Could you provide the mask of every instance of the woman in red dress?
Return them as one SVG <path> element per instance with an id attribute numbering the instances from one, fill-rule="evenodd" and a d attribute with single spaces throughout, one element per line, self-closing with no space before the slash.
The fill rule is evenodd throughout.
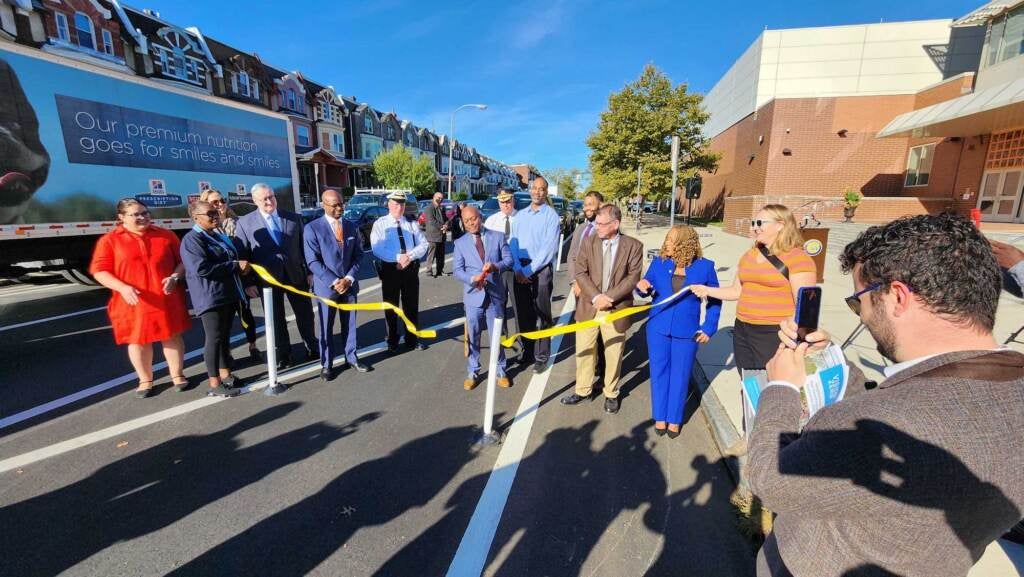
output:
<path id="1" fill-rule="evenodd" d="M 136 397 L 144 398 L 152 395 L 153 377 L 153 342 L 160 342 L 175 386 L 181 391 L 187 388 L 188 381 L 184 375 L 184 345 L 181 334 L 191 326 L 185 299 L 183 268 L 179 252 L 179 240 L 175 234 L 152 224 L 148 207 L 134 198 L 125 198 L 117 204 L 119 225 L 98 240 L 89 271 L 99 283 L 114 291 L 107 306 L 116 344 L 128 344 L 129 357 L 139 379 Z"/>

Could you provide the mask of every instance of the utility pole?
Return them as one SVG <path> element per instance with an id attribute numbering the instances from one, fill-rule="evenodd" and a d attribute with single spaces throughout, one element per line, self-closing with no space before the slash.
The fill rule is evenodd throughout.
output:
<path id="1" fill-rule="evenodd" d="M 678 135 L 673 135 L 671 145 L 671 159 L 672 171 L 671 190 L 670 195 L 671 199 L 670 204 L 670 230 L 674 225 L 676 188 L 678 171 L 678 161 L 680 140 Z"/>

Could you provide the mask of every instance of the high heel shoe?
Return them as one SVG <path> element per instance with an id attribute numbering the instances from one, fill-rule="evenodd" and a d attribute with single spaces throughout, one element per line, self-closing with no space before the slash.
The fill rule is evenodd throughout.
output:
<path id="1" fill-rule="evenodd" d="M 665 436 L 667 432 L 667 428 L 659 428 L 655 427 L 654 430 L 657 436 Z"/>
<path id="2" fill-rule="evenodd" d="M 670 439 L 674 439 L 678 437 L 681 433 L 681 427 L 679 430 L 673 431 L 669 429 L 667 431 L 667 435 Z"/>
<path id="3" fill-rule="evenodd" d="M 136 398 L 140 398 L 141 399 L 150 397 L 153 393 L 153 380 L 148 380 L 146 381 L 139 381 L 139 388 L 136 389 L 135 394 Z M 149 383 L 149 387 L 143 388 L 143 385 Z"/>

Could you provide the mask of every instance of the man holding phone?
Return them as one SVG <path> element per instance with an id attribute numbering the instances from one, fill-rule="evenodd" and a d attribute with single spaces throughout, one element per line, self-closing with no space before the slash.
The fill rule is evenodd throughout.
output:
<path id="1" fill-rule="evenodd" d="M 757 559 L 758 576 L 817 575 L 966 575 L 986 547 L 1024 517 L 1024 452 L 1012 448 L 1024 446 L 1024 354 L 998 346 L 992 334 L 1001 283 L 1000 272 L 987 241 L 970 221 L 952 214 L 907 217 L 867 230 L 845 248 L 840 260 L 844 272 L 852 274 L 854 291 L 845 301 L 876 340 L 880 353 L 895 364 L 885 368 L 886 380 L 873 390 L 861 392 L 817 412 L 800 431 L 801 405 L 800 392 L 806 377 L 803 358 L 809 351 L 826 347 L 830 338 L 824 330 L 810 331 L 800 340 L 796 321 L 782 323 L 779 350 L 767 366 L 770 382 L 762 394 L 749 443 L 748 477 L 751 489 L 778 518 Z"/>

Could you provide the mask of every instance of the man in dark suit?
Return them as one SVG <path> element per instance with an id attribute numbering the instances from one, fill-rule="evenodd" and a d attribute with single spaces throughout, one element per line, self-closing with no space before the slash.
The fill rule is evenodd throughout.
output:
<path id="1" fill-rule="evenodd" d="M 251 262 L 262 266 L 279 281 L 302 290 L 309 290 L 309 278 L 305 260 L 302 234 L 303 228 L 299 215 L 287 211 L 279 210 L 273 189 L 267 184 L 259 183 L 252 186 L 251 195 L 257 210 L 238 218 L 236 235 L 242 243 Z M 273 325 L 276 337 L 278 369 L 282 369 L 291 365 L 290 342 L 283 303 L 285 293 L 296 317 L 296 322 L 306 350 L 306 360 L 318 358 L 318 345 L 315 337 L 312 307 L 310 300 L 297 294 L 275 288 L 272 292 L 274 311 Z M 246 292 L 251 298 L 262 297 L 262 292 L 255 287 L 249 287 Z"/>
<path id="2" fill-rule="evenodd" d="M 479 382 L 480 360 L 480 342 L 485 320 L 487 329 L 490 334 L 496 319 L 504 314 L 507 290 L 501 273 L 513 269 L 511 252 L 503 234 L 483 229 L 480 212 L 474 205 L 461 209 L 461 218 L 467 233 L 454 243 L 454 255 L 453 266 L 455 277 L 464 284 L 463 297 L 466 319 L 469 354 L 467 365 L 467 376 L 463 384 L 465 390 L 472 390 Z M 506 388 L 512 385 L 507 375 L 504 347 L 498 346 L 497 386 Z"/>
<path id="3" fill-rule="evenodd" d="M 358 223 L 343 219 L 344 203 L 341 195 L 333 189 L 327 189 L 322 193 L 321 204 L 324 210 L 324 217 L 311 221 L 304 229 L 304 246 L 306 263 L 313 277 L 313 293 L 339 303 L 356 304 L 359 290 L 358 275 L 363 252 L 359 232 Z M 335 357 L 333 338 L 333 325 L 338 309 L 318 301 L 320 355 L 322 368 L 321 377 L 328 381 L 333 379 L 333 361 Z M 348 365 L 361 372 L 368 372 L 369 368 L 357 359 L 356 311 L 340 311 L 341 338 L 344 345 L 344 355 Z"/>
<path id="4" fill-rule="evenodd" d="M 816 330 L 797 343 L 795 322 L 782 323 L 783 346 L 767 364 L 769 382 L 760 397 L 749 443 L 747 472 L 750 489 L 778 516 L 757 560 L 758 576 L 921 575 L 964 576 L 991 543 L 1024 517 L 1024 409 L 1024 354 L 998 345 L 992 333 L 1001 289 L 1000 270 L 987 242 L 971 221 L 953 214 L 906 217 L 867 230 L 844 248 L 839 260 L 843 271 L 852 275 L 853 292 L 845 301 L 876 340 L 879 352 L 894 364 L 884 368 L 886 379 L 877 386 L 817 411 L 802 428 L 801 391 L 806 383 L 805 354 L 829 345 L 829 334 Z"/>
<path id="5" fill-rule="evenodd" d="M 633 304 L 633 291 L 642 274 L 643 262 L 643 242 L 620 233 L 621 211 L 616 205 L 606 204 L 600 208 L 594 222 L 598 233 L 582 243 L 576 263 L 576 282 L 580 289 L 575 315 L 578 322 L 594 319 L 597 315 L 627 308 Z M 619 409 L 619 383 L 622 352 L 626 333 L 633 321 L 626 316 L 611 323 L 602 323 L 599 327 L 582 329 L 576 333 L 576 376 L 575 391 L 561 399 L 561 404 L 574 405 L 590 397 L 593 385 L 598 333 L 602 336 L 605 356 L 604 373 L 605 412 L 616 413 Z"/>
<path id="6" fill-rule="evenodd" d="M 428 273 L 435 277 L 439 277 L 443 275 L 445 256 L 445 237 L 448 230 L 448 223 L 445 218 L 444 209 L 441 204 L 444 197 L 442 193 L 436 192 L 433 197 L 425 212 L 425 228 L 424 235 L 428 243 L 428 251 L 425 261 L 428 268 Z M 430 271 L 436 261 L 436 268 Z"/>

